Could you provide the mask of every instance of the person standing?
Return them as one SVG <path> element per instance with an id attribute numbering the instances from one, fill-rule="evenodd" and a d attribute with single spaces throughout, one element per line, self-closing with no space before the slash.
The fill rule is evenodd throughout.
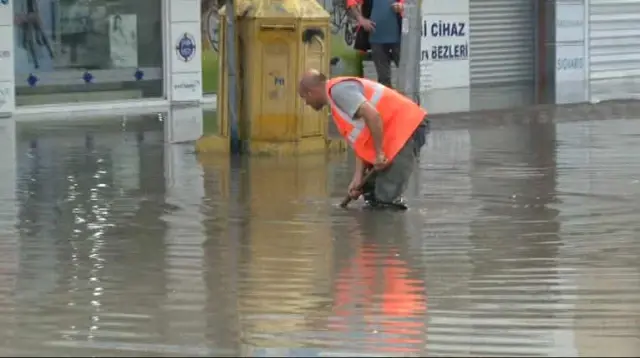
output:
<path id="1" fill-rule="evenodd" d="M 371 51 L 371 55 L 376 71 L 379 83 L 391 88 L 391 66 L 392 62 L 399 67 L 402 18 L 404 0 L 346 0 L 348 9 L 358 22 L 358 26 L 354 48 L 364 52 Z"/>

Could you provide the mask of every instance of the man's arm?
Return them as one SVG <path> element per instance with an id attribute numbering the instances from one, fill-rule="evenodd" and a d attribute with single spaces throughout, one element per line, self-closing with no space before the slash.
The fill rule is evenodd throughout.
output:
<path id="1" fill-rule="evenodd" d="M 355 0 L 347 0 L 347 7 L 349 11 L 355 18 L 359 23 L 364 19 L 360 10 L 360 7 L 361 1 Z"/>
<path id="2" fill-rule="evenodd" d="M 366 18 L 362 15 L 361 8 L 363 0 L 347 0 L 347 9 L 357 21 L 358 25 L 362 27 L 366 31 L 374 31 L 375 27 L 375 23 L 370 20 Z"/>
<path id="3" fill-rule="evenodd" d="M 355 158 L 355 167 L 353 179 L 358 182 L 359 182 L 363 179 L 365 168 L 366 170 L 365 162 L 357 156 Z"/>
<path id="4" fill-rule="evenodd" d="M 374 147 L 377 155 L 384 154 L 382 149 L 384 132 L 383 131 L 383 126 L 381 118 L 377 110 L 367 101 L 361 104 L 356 113 L 356 118 L 362 118 L 369 129 L 374 143 Z"/>
<path id="5" fill-rule="evenodd" d="M 334 86 L 331 91 L 331 96 L 335 104 L 345 113 L 355 120 L 363 120 L 369 129 L 371 133 L 374 142 L 374 146 L 377 154 L 382 154 L 383 132 L 383 128 L 382 121 L 376 109 L 368 102 L 364 96 L 364 90 L 361 84 L 357 81 L 344 81 Z"/>

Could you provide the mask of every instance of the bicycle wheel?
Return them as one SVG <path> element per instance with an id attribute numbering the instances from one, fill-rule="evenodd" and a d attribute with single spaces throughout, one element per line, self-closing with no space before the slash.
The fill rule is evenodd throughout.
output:
<path id="1" fill-rule="evenodd" d="M 351 22 L 351 21 L 347 20 L 345 24 L 344 31 L 344 38 L 345 42 L 349 47 L 353 46 L 355 41 L 356 35 L 356 25 Z"/>
<path id="2" fill-rule="evenodd" d="M 219 20 L 218 10 L 216 7 L 212 7 L 207 11 L 206 18 L 206 27 L 207 39 L 211 48 L 218 53 L 219 49 Z"/>

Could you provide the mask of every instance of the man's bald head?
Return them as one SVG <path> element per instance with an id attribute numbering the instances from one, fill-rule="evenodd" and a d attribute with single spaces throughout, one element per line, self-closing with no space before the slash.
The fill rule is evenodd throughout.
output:
<path id="1" fill-rule="evenodd" d="M 327 79 L 325 75 L 315 69 L 310 69 L 303 74 L 299 84 L 298 90 L 300 97 L 304 99 L 307 104 L 316 110 L 320 110 L 327 104 L 327 100 L 325 91 L 325 87 Z"/>
<path id="2" fill-rule="evenodd" d="M 300 81 L 299 85 L 300 89 L 310 89 L 319 86 L 324 86 L 326 81 L 326 76 L 317 70 L 315 69 L 311 69 L 304 73 Z"/>

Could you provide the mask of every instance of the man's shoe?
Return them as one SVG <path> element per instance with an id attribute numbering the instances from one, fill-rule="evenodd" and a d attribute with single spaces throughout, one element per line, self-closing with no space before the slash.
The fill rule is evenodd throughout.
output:
<path id="1" fill-rule="evenodd" d="M 389 203 L 379 201 L 374 198 L 371 200 L 367 200 L 365 197 L 365 203 L 366 207 L 370 209 L 393 210 L 398 210 L 403 211 L 409 209 L 405 202 L 405 200 L 401 197 Z"/>
<path id="2" fill-rule="evenodd" d="M 394 209 L 399 210 L 407 210 L 408 208 L 407 204 L 403 196 L 400 196 L 400 197 L 393 201 L 390 205 L 392 205 Z"/>

